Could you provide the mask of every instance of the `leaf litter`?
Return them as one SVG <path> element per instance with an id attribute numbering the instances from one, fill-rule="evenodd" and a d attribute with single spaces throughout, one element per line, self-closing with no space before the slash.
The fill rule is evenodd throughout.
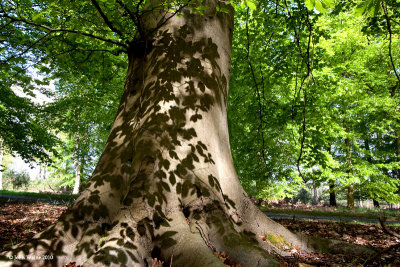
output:
<path id="1" fill-rule="evenodd" d="M 375 255 L 363 256 L 349 254 L 305 253 L 296 249 L 292 249 L 291 256 L 284 257 L 276 255 L 280 262 L 281 267 L 297 266 L 301 267 L 318 266 L 400 266 L 400 240 L 396 237 L 385 233 L 379 225 L 347 223 L 343 222 L 332 222 L 310 221 L 283 219 L 275 219 L 280 223 L 292 231 L 304 233 L 310 235 L 344 241 L 348 243 L 359 245 L 369 248 L 375 251 Z M 67 210 L 68 206 L 57 205 L 38 202 L 34 203 L 12 202 L 0 202 L 0 250 L 4 250 L 18 243 L 29 239 L 53 223 Z M 240 265 L 231 260 L 226 252 L 215 252 L 215 256 L 221 260 L 227 266 L 236 267 L 240 267 Z M 400 227 L 388 226 L 392 232 L 400 234 Z M 72 267 L 77 266 L 74 261 L 65 266 Z M 261 239 L 265 241 L 265 237 L 260 236 Z"/>

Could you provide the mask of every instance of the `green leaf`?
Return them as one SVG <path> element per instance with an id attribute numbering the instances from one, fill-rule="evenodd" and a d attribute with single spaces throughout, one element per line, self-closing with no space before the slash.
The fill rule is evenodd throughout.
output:
<path id="1" fill-rule="evenodd" d="M 247 0 L 246 3 L 246 4 L 250 9 L 251 10 L 253 11 L 257 9 L 257 1 L 253 0 Z"/>
<path id="2" fill-rule="evenodd" d="M 315 5 L 315 0 L 305 0 L 305 4 L 306 6 L 309 10 L 313 10 Z"/>

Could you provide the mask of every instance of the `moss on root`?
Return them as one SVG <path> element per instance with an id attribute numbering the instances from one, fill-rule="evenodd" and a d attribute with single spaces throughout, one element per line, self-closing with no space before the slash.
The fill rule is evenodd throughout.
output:
<path id="1" fill-rule="evenodd" d="M 266 240 L 267 240 L 273 245 L 279 249 L 281 250 L 285 250 L 293 248 L 292 244 L 287 241 L 282 235 L 278 235 L 270 232 L 267 232 L 265 236 Z"/>

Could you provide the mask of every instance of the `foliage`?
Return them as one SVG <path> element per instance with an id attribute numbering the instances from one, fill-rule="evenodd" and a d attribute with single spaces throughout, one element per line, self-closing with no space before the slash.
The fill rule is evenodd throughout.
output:
<path id="1" fill-rule="evenodd" d="M 332 1 L 328 0 L 282 1 L 228 1 L 235 9 L 235 20 L 229 100 L 228 104 L 231 146 L 234 160 L 241 182 L 248 194 L 263 198 L 278 198 L 291 197 L 308 182 L 321 186 L 333 181 L 337 192 L 342 192 L 354 184 L 359 198 L 371 198 L 395 203 L 399 201 L 400 171 L 399 79 L 398 72 L 400 59 L 399 18 L 400 2 L 395 0 Z M 73 186 L 74 162 L 78 162 L 84 180 L 89 177 L 101 152 L 111 126 L 126 73 L 126 51 L 141 50 L 149 33 L 138 19 L 147 12 L 148 5 L 142 1 L 84 1 L 76 2 L 47 0 L 40 2 L 20 0 L 2 3 L 0 13 L 0 52 L 2 75 L 0 79 L 0 121 L 1 135 L 7 147 L 27 160 L 46 161 L 51 154 L 54 163 L 50 171 L 54 183 L 58 186 Z M 172 9 L 176 5 L 177 16 L 185 6 L 202 15 L 208 8 L 199 1 L 180 1 L 160 2 L 160 9 Z M 37 90 L 52 97 L 54 101 L 43 106 L 15 94 L 15 88 L 21 88 L 26 95 L 33 96 Z M 54 80 L 54 91 L 48 90 L 49 80 Z M 226 7 L 218 7 L 217 12 L 227 12 Z M 57 147 L 55 134 L 63 141 Z"/>
<path id="2" fill-rule="evenodd" d="M 40 110 L 38 106 L 28 99 L 17 95 L 15 91 L 16 85 L 9 82 L 13 80 L 6 72 L 5 75 L 1 75 L 0 80 L 0 136 L 3 140 L 3 146 L 10 151 L 19 155 L 27 161 L 35 161 L 39 160 L 44 162 L 49 160 L 49 153 L 55 153 L 54 147 L 57 143 L 57 138 L 51 134 L 44 121 L 40 119 Z"/>
<path id="3" fill-rule="evenodd" d="M 297 195 L 293 197 L 292 201 L 294 202 L 292 203 L 296 203 L 300 201 L 302 203 L 307 204 L 312 203 L 313 197 L 309 191 L 303 188 L 301 188 L 297 194 Z"/>
<path id="4" fill-rule="evenodd" d="M 51 126 L 57 131 L 63 142 L 58 148 L 60 159 L 55 159 L 50 171 L 51 178 L 62 181 L 59 186 L 67 186 L 73 189 L 75 168 L 74 161 L 78 162 L 82 181 L 86 181 L 91 174 L 105 144 L 118 104 L 121 93 L 126 65 L 123 57 L 116 58 L 104 53 L 99 53 L 88 58 L 81 65 L 80 69 L 71 69 L 66 66 L 56 72 L 58 79 L 55 85 L 54 101 L 46 105 L 45 110 Z M 101 65 L 94 62 L 102 61 Z"/>
<path id="5" fill-rule="evenodd" d="M 20 172 L 10 169 L 12 170 L 6 170 L 3 174 L 3 188 L 10 189 L 22 189 L 26 188 L 29 184 L 30 180 L 29 174 L 26 172 Z"/>
<path id="6" fill-rule="evenodd" d="M 398 122 L 398 94 L 396 90 L 399 84 L 392 66 L 400 61 L 399 54 L 398 1 L 377 1 L 380 15 L 360 16 L 360 5 L 367 5 L 366 11 L 371 9 L 369 1 L 339 2 L 307 1 L 303 3 L 295 1 L 285 1 L 283 5 L 260 1 L 260 9 L 250 12 L 244 10 L 236 13 L 236 18 L 229 109 L 230 135 L 234 161 L 244 188 L 252 195 L 265 198 L 279 198 L 292 195 L 296 189 L 311 181 L 321 186 L 333 180 L 337 191 L 342 191 L 352 184 L 357 184 L 358 194 L 395 203 L 400 200 L 399 191 L 397 142 Z M 392 21 L 390 39 L 384 34 L 389 32 L 383 8 L 387 8 L 388 21 Z M 267 188 L 270 193 L 275 186 L 277 194 L 261 194 Z M 392 53 L 388 55 L 388 45 Z"/>

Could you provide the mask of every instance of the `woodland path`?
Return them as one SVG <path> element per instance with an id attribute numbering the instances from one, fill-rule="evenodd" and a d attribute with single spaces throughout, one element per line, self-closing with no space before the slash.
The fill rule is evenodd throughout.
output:
<path id="1" fill-rule="evenodd" d="M 295 214 L 280 213 L 264 212 L 266 215 L 272 219 L 283 219 L 302 220 L 306 220 L 327 221 L 348 222 L 370 223 L 379 224 L 379 220 L 377 219 L 366 218 L 354 217 L 330 216 L 309 215 Z M 400 220 L 388 220 L 384 222 L 389 225 L 392 224 L 400 224 Z"/>
<path id="2" fill-rule="evenodd" d="M 4 195 L 0 194 L 0 197 L 1 201 L 9 201 L 28 202 L 39 202 L 53 204 L 68 204 L 68 201 L 62 199 L 52 198 L 40 198 L 28 196 L 18 196 Z"/>
<path id="3" fill-rule="evenodd" d="M 304 220 L 327 221 L 348 222 L 371 223 L 376 224 L 380 224 L 378 219 L 365 218 L 355 217 L 331 216 L 311 215 L 291 214 L 275 212 L 263 212 L 272 219 L 281 219 Z M 57 204 L 62 204 L 67 203 L 63 200 L 48 198 L 40 198 L 23 196 L 19 196 L 1 195 L 0 193 L 0 199 L 8 201 L 33 202 L 39 201 L 44 203 Z M 400 224 L 400 220 L 387 220 L 385 223 L 389 225 Z"/>

